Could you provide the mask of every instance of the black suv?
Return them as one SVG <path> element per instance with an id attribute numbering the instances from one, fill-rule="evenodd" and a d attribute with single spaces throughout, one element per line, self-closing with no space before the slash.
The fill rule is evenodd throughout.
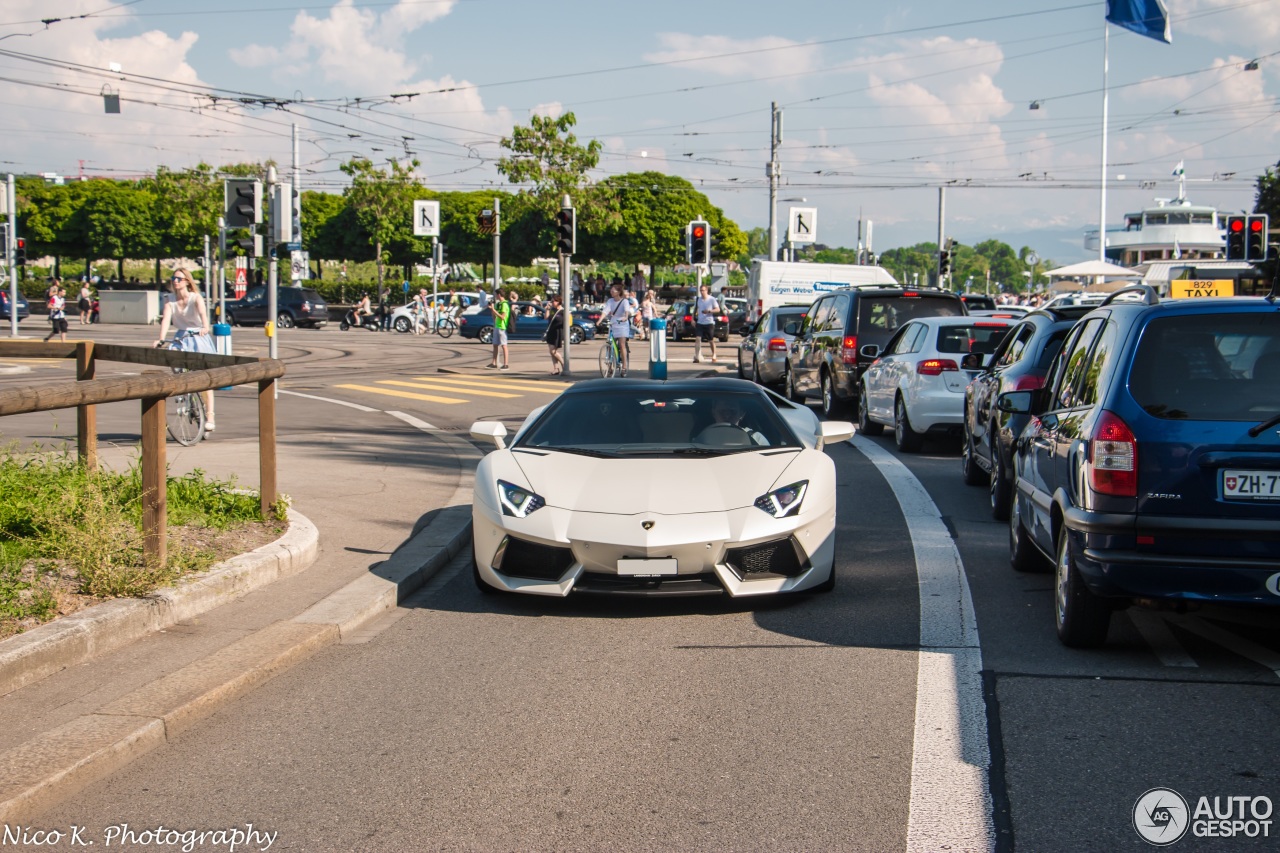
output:
<path id="1" fill-rule="evenodd" d="M 799 334 L 792 343 L 787 359 L 785 382 L 787 394 L 794 402 L 803 402 L 809 397 L 820 396 L 823 413 L 831 417 L 857 401 L 859 384 L 863 374 L 897 330 L 914 318 L 934 316 L 963 316 L 968 313 L 957 294 L 940 290 L 877 286 L 845 288 L 822 295 L 811 306 Z"/>
<path id="2" fill-rule="evenodd" d="M 328 307 L 324 300 L 315 290 L 305 288 L 277 287 L 277 327 L 282 328 L 303 327 L 322 328 L 328 321 Z M 244 298 L 226 302 L 228 322 L 232 325 L 265 325 L 268 317 L 267 288 L 262 285 L 249 290 Z"/>
<path id="3" fill-rule="evenodd" d="M 998 520 L 1007 520 L 1012 487 L 1012 458 L 1014 442 L 1028 421 L 1030 416 L 1002 413 L 996 407 L 996 398 L 1005 391 L 1038 389 L 1042 386 L 1049 367 L 1074 323 L 1092 309 L 1086 305 L 1031 311 L 1011 329 L 994 353 L 989 356 L 973 353 L 962 360 L 962 367 L 982 368 L 966 387 L 961 465 L 963 480 L 970 485 L 989 485 L 992 514 Z"/>
<path id="4" fill-rule="evenodd" d="M 1280 329 L 1280 299 L 1251 297 L 1160 300 L 1153 288 L 1138 284 L 1116 292 L 1072 327 L 1040 390 L 1007 391 L 996 399 L 1001 412 L 1033 416 L 1016 442 L 1014 490 L 1009 522 L 1011 564 L 1022 572 L 1053 565 L 1057 635 L 1067 646 L 1093 646 L 1105 642 L 1112 612 L 1137 600 L 1178 604 L 1212 602 L 1280 607 Z"/>

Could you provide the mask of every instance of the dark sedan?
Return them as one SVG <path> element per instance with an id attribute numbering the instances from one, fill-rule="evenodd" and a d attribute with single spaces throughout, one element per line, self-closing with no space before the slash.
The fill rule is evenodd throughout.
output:
<path id="1" fill-rule="evenodd" d="M 10 307 L 10 293 L 7 287 L 0 294 L 0 320 L 7 321 L 11 320 Z M 29 307 L 26 299 L 19 291 L 17 299 L 17 317 L 20 322 L 29 316 Z"/>
<path id="2" fill-rule="evenodd" d="M 963 429 L 962 474 L 966 483 L 972 485 L 989 484 L 992 515 L 1001 521 L 1008 518 L 1012 484 L 1011 465 L 1014 443 L 1030 416 L 1004 413 L 996 409 L 995 401 L 1000 394 L 1008 391 L 1037 389 L 1042 386 L 1049 367 L 1074 323 L 1091 309 L 1082 306 L 1030 312 L 1012 329 L 994 353 L 986 357 L 971 355 L 970 359 L 980 360 L 982 368 L 966 388 Z"/>
<path id="3" fill-rule="evenodd" d="M 693 300 L 676 300 L 665 315 L 667 337 L 676 341 L 693 340 L 697 333 Z M 716 339 L 722 343 L 728 341 L 729 333 L 729 318 L 722 308 L 715 314 L 714 334 Z"/>
<path id="4" fill-rule="evenodd" d="M 513 305 L 512 321 L 508 329 L 508 340 L 541 340 L 548 326 L 549 318 L 543 316 L 543 305 L 531 302 L 518 302 Z M 459 332 L 463 338 L 477 339 L 486 344 L 493 342 L 494 320 L 493 311 L 491 305 L 476 312 L 462 315 L 457 319 Z M 572 318 L 570 344 L 578 344 L 595 337 L 595 330 L 590 322 L 575 313 Z"/>
<path id="5" fill-rule="evenodd" d="M 328 306 L 318 292 L 309 288 L 279 287 L 277 291 L 277 326 L 282 329 L 296 327 L 322 328 L 328 321 Z M 229 300 L 226 304 L 228 321 L 232 326 L 265 325 L 268 318 L 267 287 L 259 286 L 249 290 L 243 299 Z"/>

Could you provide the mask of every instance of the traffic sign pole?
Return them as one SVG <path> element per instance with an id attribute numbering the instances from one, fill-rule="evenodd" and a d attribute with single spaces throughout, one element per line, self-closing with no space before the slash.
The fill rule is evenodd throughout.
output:
<path id="1" fill-rule="evenodd" d="M 16 238 L 16 209 L 15 176 L 11 173 L 7 175 L 6 200 L 6 207 L 8 214 L 8 225 L 5 252 L 5 260 L 8 268 L 10 280 L 10 331 L 13 338 L 18 338 L 18 275 L 13 250 Z"/>

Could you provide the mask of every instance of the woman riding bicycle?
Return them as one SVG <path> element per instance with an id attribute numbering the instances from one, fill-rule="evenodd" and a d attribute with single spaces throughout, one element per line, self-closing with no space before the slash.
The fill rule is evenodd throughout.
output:
<path id="1" fill-rule="evenodd" d="M 176 331 L 173 342 L 169 344 L 170 348 L 190 352 L 214 353 L 215 349 L 203 299 L 189 274 L 183 268 L 174 271 L 171 283 L 173 297 L 165 302 L 160 327 L 160 336 L 153 346 L 158 348 L 164 346 L 171 321 Z M 211 389 L 202 393 L 206 415 L 205 432 L 214 431 L 214 395 Z"/>

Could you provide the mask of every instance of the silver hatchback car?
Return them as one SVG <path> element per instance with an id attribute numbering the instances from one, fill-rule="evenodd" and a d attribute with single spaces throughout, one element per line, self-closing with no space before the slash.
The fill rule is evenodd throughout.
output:
<path id="1" fill-rule="evenodd" d="M 750 324 L 740 333 L 745 337 L 738 349 L 738 376 L 766 386 L 780 386 L 785 378 L 786 358 L 792 341 L 801 328 L 802 322 L 810 306 L 806 305 L 784 305 L 767 310 L 756 324 Z"/>

